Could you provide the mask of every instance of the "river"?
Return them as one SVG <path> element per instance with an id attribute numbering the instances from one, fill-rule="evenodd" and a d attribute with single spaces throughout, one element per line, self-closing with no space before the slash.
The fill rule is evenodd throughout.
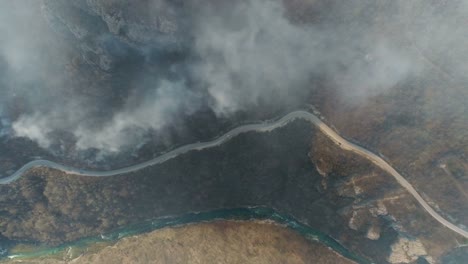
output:
<path id="1" fill-rule="evenodd" d="M 72 242 L 63 244 L 59 246 L 46 248 L 42 247 L 24 252 L 16 251 L 5 255 L 6 258 L 15 259 L 22 259 L 42 257 L 49 255 L 53 255 L 64 254 L 72 249 L 82 249 L 91 248 L 96 244 L 103 242 L 113 242 L 121 238 L 140 234 L 163 228 L 210 221 L 221 220 L 270 220 L 294 230 L 306 238 L 312 240 L 320 242 L 345 257 L 359 263 L 370 263 L 368 260 L 350 251 L 344 247 L 337 241 L 323 233 L 297 221 L 288 215 L 282 214 L 270 208 L 262 207 L 251 207 L 247 208 L 231 208 L 214 210 L 205 212 L 189 213 L 179 216 L 174 216 L 161 218 L 150 220 L 137 224 L 128 226 L 122 229 L 107 234 L 103 234 L 99 236 L 85 238 Z"/>

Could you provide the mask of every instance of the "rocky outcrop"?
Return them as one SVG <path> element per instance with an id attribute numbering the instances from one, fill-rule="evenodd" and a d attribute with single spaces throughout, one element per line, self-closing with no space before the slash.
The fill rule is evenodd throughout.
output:
<path id="1" fill-rule="evenodd" d="M 408 193 L 396 184 L 392 177 L 370 167 L 366 168 L 367 162 L 354 155 L 340 150 L 320 133 L 314 137 L 313 144 L 309 155 L 314 163 L 319 164 L 322 175 L 326 175 L 327 185 L 332 187 L 340 198 L 349 197 L 353 202 L 339 210 L 349 229 L 353 230 L 361 236 L 365 236 L 367 241 L 360 241 L 361 246 L 370 248 L 366 253 L 372 255 L 372 248 L 387 245 L 389 250 L 385 258 L 375 262 L 380 263 L 406 261 L 410 263 L 427 263 L 438 263 L 442 255 L 455 247 L 456 236 L 434 220 L 424 211 Z M 388 234 L 389 230 L 392 230 L 391 240 Z M 371 259 L 376 260 L 378 254 Z"/>
<path id="2" fill-rule="evenodd" d="M 417 260 L 418 258 L 427 256 L 426 250 L 420 241 L 416 239 L 411 239 L 404 237 L 400 237 L 392 246 L 392 251 L 387 260 L 391 263 L 411 263 Z M 428 263 L 433 263 L 432 259 L 433 258 L 429 257 L 425 259 L 430 262 Z"/>

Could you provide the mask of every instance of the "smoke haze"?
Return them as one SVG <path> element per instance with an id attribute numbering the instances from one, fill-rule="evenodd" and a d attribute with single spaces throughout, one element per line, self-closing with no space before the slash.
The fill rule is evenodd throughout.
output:
<path id="1" fill-rule="evenodd" d="M 0 1 L 0 115 L 0 136 L 29 138 L 44 148 L 67 145 L 60 140 L 67 137 L 76 150 L 97 149 L 105 153 L 115 153 L 145 141 L 152 132 L 173 126 L 202 109 L 209 108 L 219 117 L 228 117 L 240 111 L 252 110 L 265 104 L 280 108 L 285 105 L 302 105 L 308 102 L 311 91 L 322 87 L 312 87 L 313 78 L 322 78 L 339 90 L 342 97 L 359 104 L 371 97 L 384 93 L 410 76 L 424 74 L 424 65 L 416 58 L 418 51 L 434 53 L 434 61 L 443 61 L 441 69 L 455 78 L 465 75 L 467 64 L 458 55 L 466 56 L 466 30 L 458 25 L 468 9 L 466 4 L 451 2 L 429 3 L 425 1 L 335 1 L 325 4 L 320 1 L 293 1 L 289 3 L 271 0 L 221 1 L 214 3 L 207 1 L 136 1 L 131 8 L 122 1 L 73 1 L 47 0 L 39 7 L 37 1 Z M 451 60 L 444 60 L 446 45 L 454 47 L 449 53 Z M 295 14 L 304 9 L 307 17 Z M 415 50 L 407 49 L 408 45 L 414 45 Z M 435 11 L 442 7 L 447 13 Z"/>

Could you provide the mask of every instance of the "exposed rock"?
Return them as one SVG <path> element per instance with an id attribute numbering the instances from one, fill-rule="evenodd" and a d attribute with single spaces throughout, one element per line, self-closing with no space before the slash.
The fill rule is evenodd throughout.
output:
<path id="1" fill-rule="evenodd" d="M 352 229 L 353 230 L 358 230 L 358 226 L 356 224 L 356 219 L 357 213 L 358 212 L 354 211 L 353 210 L 352 215 L 348 222 L 348 227 Z"/>
<path id="2" fill-rule="evenodd" d="M 387 260 L 391 263 L 410 263 L 417 260 L 419 257 L 423 257 L 427 255 L 426 250 L 422 244 L 418 239 L 411 239 L 404 237 L 400 237 L 391 247 L 392 251 L 390 255 Z"/>
<path id="3" fill-rule="evenodd" d="M 376 225 L 373 225 L 368 229 L 366 237 L 370 239 L 371 240 L 378 240 L 380 238 L 380 234 L 381 230 L 380 231 L 380 226 Z"/>
<path id="4" fill-rule="evenodd" d="M 376 217 L 379 216 L 384 216 L 388 215 L 388 211 L 383 202 L 379 201 L 377 204 L 377 207 L 370 208 L 370 211 L 372 215 Z"/>

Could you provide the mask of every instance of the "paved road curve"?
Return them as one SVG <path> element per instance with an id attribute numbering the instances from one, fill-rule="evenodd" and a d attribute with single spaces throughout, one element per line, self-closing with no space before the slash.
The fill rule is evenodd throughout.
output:
<path id="1" fill-rule="evenodd" d="M 152 165 L 160 164 L 179 155 L 195 150 L 201 150 L 221 145 L 231 138 L 243 133 L 251 131 L 258 132 L 267 132 L 283 126 L 296 119 L 301 119 L 309 121 L 316 126 L 335 143 L 342 149 L 351 151 L 366 158 L 385 171 L 394 177 L 400 185 L 406 189 L 432 217 L 443 225 L 468 239 L 468 231 L 462 229 L 444 218 L 435 211 L 429 205 L 406 179 L 384 160 L 377 155 L 361 147 L 346 140 L 338 134 L 313 114 L 305 111 L 294 111 L 275 121 L 264 122 L 256 124 L 242 125 L 211 141 L 205 142 L 201 142 L 185 145 L 168 152 L 151 160 L 135 165 L 115 170 L 105 171 L 95 171 L 83 170 L 63 165 L 47 160 L 37 160 L 29 162 L 9 177 L 0 179 L 0 184 L 7 184 L 16 180 L 20 177 L 28 170 L 35 167 L 47 167 L 61 170 L 69 174 L 74 174 L 83 176 L 100 177 L 112 176 L 136 171 Z"/>

